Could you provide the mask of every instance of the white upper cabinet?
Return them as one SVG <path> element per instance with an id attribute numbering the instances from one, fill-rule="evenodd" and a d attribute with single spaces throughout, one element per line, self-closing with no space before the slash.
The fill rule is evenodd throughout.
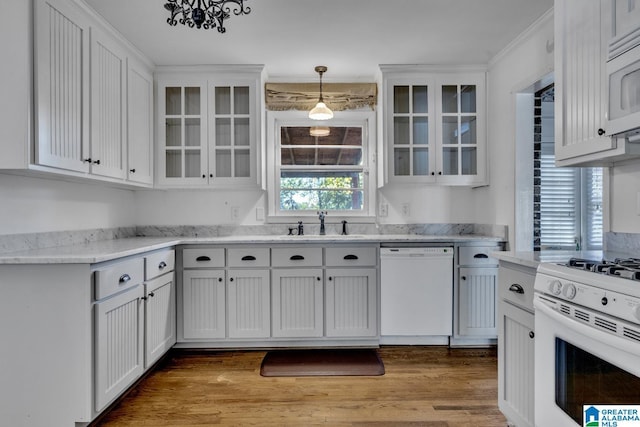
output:
<path id="1" fill-rule="evenodd" d="M 89 172 L 90 165 L 89 134 L 89 63 L 86 59 L 89 55 L 90 26 L 89 17 L 68 0 L 37 0 L 35 9 L 36 55 L 36 139 L 35 162 L 41 165 L 81 172 Z"/>
<path id="2" fill-rule="evenodd" d="M 152 139 L 152 83 L 150 65 L 120 36 L 114 32 L 91 10 L 81 2 L 70 0 L 36 0 L 34 29 L 35 33 L 35 117 L 36 138 L 31 168 L 73 176 L 89 177 L 114 182 L 150 186 L 152 169 L 151 143 Z"/>
<path id="3" fill-rule="evenodd" d="M 123 179 L 126 175 L 125 165 L 126 135 L 127 65 L 127 53 L 118 43 L 98 28 L 92 27 L 91 32 L 91 139 L 90 145 L 91 149 L 90 155 L 91 174 Z"/>
<path id="4" fill-rule="evenodd" d="M 199 187 L 236 188 L 241 187 L 254 188 L 260 184 L 258 167 L 260 130 L 261 88 L 262 66 L 179 67 L 163 68 L 157 72 L 157 112 L 158 116 L 157 143 L 157 183 L 163 187 Z"/>
<path id="5" fill-rule="evenodd" d="M 486 171 L 486 159 L 485 72 L 453 70 L 449 72 L 427 68 L 392 66 L 382 66 L 384 82 L 385 133 L 386 183 L 436 183 L 448 185 L 481 185 L 485 183 Z"/>
<path id="6" fill-rule="evenodd" d="M 597 0 L 556 0 L 554 8 L 555 31 L 555 145 L 556 165 L 561 166 L 576 166 L 603 165 L 616 156 L 625 154 L 626 146 L 609 137 L 606 127 L 608 115 L 608 87 L 606 66 L 608 42 L 611 30 L 611 2 Z"/>
<path id="7" fill-rule="evenodd" d="M 127 166 L 127 179 L 132 182 L 136 182 L 149 185 L 153 184 L 153 77 L 150 71 L 138 61 L 129 58 L 128 62 L 127 121 L 127 139 L 128 143 Z"/>

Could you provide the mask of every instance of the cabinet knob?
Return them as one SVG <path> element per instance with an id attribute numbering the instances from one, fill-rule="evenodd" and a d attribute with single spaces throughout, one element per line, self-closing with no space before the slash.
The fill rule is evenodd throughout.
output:
<path id="1" fill-rule="evenodd" d="M 148 295 L 150 296 L 148 297 L 154 297 L 155 293 L 154 295 L 154 292 L 150 292 Z"/>
<path id="2" fill-rule="evenodd" d="M 94 163 L 92 164 L 100 165 L 101 161 L 100 163 L 100 160 L 96 160 L 92 162 Z"/>
<path id="3" fill-rule="evenodd" d="M 202 178 L 206 178 L 206 175 L 204 174 L 202 174 Z"/>
<path id="4" fill-rule="evenodd" d="M 442 172 L 440 171 L 439 170 L 438 175 L 442 175 Z"/>
<path id="5" fill-rule="evenodd" d="M 134 169 L 130 169 L 130 173 L 135 173 L 136 171 L 135 167 Z"/>
<path id="6" fill-rule="evenodd" d="M 84 161 L 82 162 L 91 163 L 92 161 L 92 159 L 91 158 L 87 158 L 82 160 Z"/>
<path id="7" fill-rule="evenodd" d="M 218 281 L 221 282 L 224 280 L 222 278 L 218 278 Z"/>
<path id="8" fill-rule="evenodd" d="M 320 281 L 322 279 L 319 277 L 317 277 L 317 281 Z"/>
<path id="9" fill-rule="evenodd" d="M 603 136 L 605 134 L 605 130 L 601 128 L 599 128 L 597 132 L 599 136 Z"/>
<path id="10" fill-rule="evenodd" d="M 530 331 L 529 333 L 529 337 L 532 339 L 533 339 L 535 335 L 534 331 Z"/>
<path id="11" fill-rule="evenodd" d="M 435 176 L 435 172 L 431 172 L 432 177 L 434 174 Z"/>
<path id="12" fill-rule="evenodd" d="M 231 283 L 232 282 L 234 281 L 234 278 L 231 278 L 229 279 Z"/>
<path id="13" fill-rule="evenodd" d="M 461 278 L 462 280 L 466 280 L 467 279 L 466 276 L 462 276 Z"/>
<path id="14" fill-rule="evenodd" d="M 213 174 L 209 174 L 209 177 L 212 178 L 213 178 Z"/>
<path id="15" fill-rule="evenodd" d="M 333 279 L 331 276 L 327 279 L 330 281 L 334 280 Z"/>

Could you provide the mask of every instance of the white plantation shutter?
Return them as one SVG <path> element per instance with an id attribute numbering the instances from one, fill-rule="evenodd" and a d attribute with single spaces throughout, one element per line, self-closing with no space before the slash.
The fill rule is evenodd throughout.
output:
<path id="1" fill-rule="evenodd" d="M 540 243 L 541 249 L 592 250 L 602 249 L 603 230 L 602 199 L 603 179 L 602 168 L 578 168 L 556 167 L 554 161 L 553 147 L 543 143 L 541 156 L 540 169 L 541 184 L 540 189 Z"/>
<path id="2" fill-rule="evenodd" d="M 541 159 L 540 224 L 541 249 L 575 249 L 580 230 L 579 223 L 579 194 L 576 190 L 579 186 L 579 169 L 571 168 L 556 168 L 553 153 L 544 153 L 544 148 Z"/>

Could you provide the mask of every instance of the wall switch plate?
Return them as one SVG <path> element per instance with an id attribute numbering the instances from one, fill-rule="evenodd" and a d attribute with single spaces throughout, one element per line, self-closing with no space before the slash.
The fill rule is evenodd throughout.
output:
<path id="1" fill-rule="evenodd" d="M 410 217 L 410 203 L 408 202 L 406 202 L 401 204 L 401 213 L 404 218 L 406 218 Z"/>
<path id="2" fill-rule="evenodd" d="M 388 215 L 388 204 L 384 203 L 381 203 L 379 206 L 379 216 L 382 217 L 387 217 Z"/>

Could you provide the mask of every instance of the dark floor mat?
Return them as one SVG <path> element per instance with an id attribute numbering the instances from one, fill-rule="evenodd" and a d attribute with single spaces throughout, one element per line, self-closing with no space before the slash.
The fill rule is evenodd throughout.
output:
<path id="1" fill-rule="evenodd" d="M 385 374 L 384 365 L 376 349 L 316 349 L 306 350 L 285 350 L 269 351 L 263 359 L 260 372 L 262 376 L 270 377 L 287 376 L 379 376 Z"/>

